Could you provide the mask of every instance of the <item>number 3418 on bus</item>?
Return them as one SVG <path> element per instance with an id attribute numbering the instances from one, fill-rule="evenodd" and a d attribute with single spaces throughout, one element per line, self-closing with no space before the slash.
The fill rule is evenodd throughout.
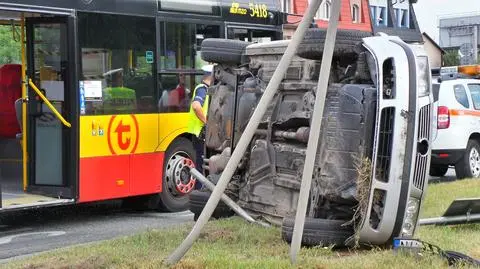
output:
<path id="1" fill-rule="evenodd" d="M 234 1 L 231 6 L 230 9 L 230 13 L 232 14 L 247 15 L 247 12 L 251 17 L 262 18 L 267 18 L 268 16 L 268 10 L 267 5 L 263 4 L 257 4 L 250 2 L 249 5 L 249 11 L 245 8 L 240 7 L 240 3 Z"/>

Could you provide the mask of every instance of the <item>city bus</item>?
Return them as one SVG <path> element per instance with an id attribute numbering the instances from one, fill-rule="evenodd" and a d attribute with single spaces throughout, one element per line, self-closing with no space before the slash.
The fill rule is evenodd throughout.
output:
<path id="1" fill-rule="evenodd" d="M 191 96 L 195 85 L 201 82 L 203 61 L 200 54 L 201 40 L 214 37 L 260 42 L 282 39 L 282 26 L 284 18 L 279 0 L 203 0 L 193 1 L 171 0 L 0 0 L 0 34 L 10 33 L 9 38 L 21 60 L 5 62 L 8 57 L 0 57 L 0 86 L 0 212 L 23 209 L 121 199 L 134 205 L 170 212 L 184 211 L 188 208 L 188 196 L 195 182 L 187 171 L 195 162 L 195 153 L 186 127 Z"/>

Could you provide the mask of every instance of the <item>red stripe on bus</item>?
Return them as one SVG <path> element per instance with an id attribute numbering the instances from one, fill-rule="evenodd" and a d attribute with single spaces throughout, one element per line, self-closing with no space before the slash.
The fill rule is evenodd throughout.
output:
<path id="1" fill-rule="evenodd" d="M 162 189 L 163 163 L 164 153 L 155 153 L 124 155 L 120 155 L 103 157 L 81 158 L 80 163 L 79 202 L 87 202 L 114 199 L 132 196 L 159 193 Z"/>

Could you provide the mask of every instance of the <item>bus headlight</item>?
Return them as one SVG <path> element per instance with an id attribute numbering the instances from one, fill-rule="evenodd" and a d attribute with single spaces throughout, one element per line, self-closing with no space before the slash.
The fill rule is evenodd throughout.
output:
<path id="1" fill-rule="evenodd" d="M 421 57 L 417 57 L 417 83 L 418 97 L 422 97 L 426 96 L 430 94 L 429 75 L 430 69 L 429 71 L 428 58 L 425 56 L 419 56 Z"/>
<path id="2" fill-rule="evenodd" d="M 419 209 L 419 200 L 415 198 L 411 197 L 410 197 L 407 203 L 405 216 L 402 229 L 402 236 L 413 236 L 414 231 L 417 224 L 417 221 Z"/>

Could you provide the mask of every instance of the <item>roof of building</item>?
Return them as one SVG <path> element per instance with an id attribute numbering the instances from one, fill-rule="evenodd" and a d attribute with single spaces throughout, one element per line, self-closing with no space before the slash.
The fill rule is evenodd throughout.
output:
<path id="1" fill-rule="evenodd" d="M 438 43 L 434 41 L 434 39 L 429 36 L 426 32 L 421 33 L 435 46 L 440 50 L 442 54 L 445 54 L 446 52 Z"/>

